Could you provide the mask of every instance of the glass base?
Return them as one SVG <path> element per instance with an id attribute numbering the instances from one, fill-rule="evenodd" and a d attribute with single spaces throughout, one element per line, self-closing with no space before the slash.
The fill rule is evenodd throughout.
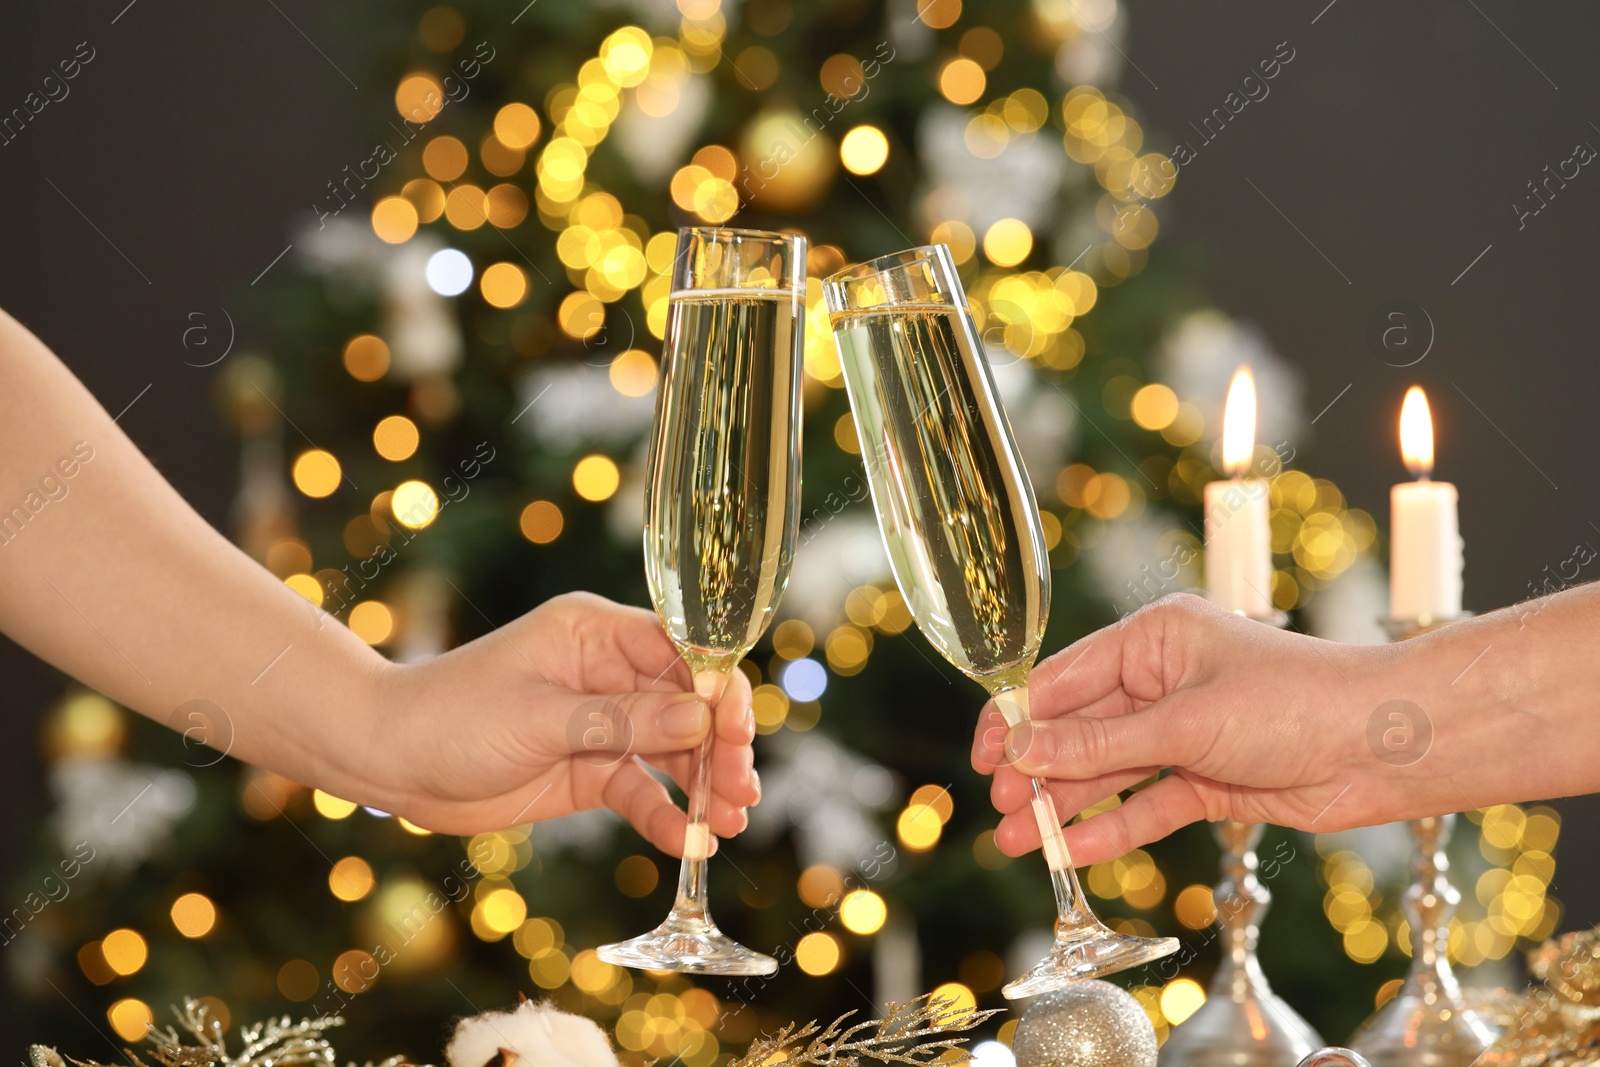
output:
<path id="1" fill-rule="evenodd" d="M 599 958 L 607 963 L 636 969 L 674 971 L 683 973 L 738 976 L 776 974 L 779 964 L 773 958 L 750 949 L 727 937 L 709 920 L 669 918 L 655 930 L 630 940 L 601 946 L 597 951 Z"/>
<path id="2" fill-rule="evenodd" d="M 1058 928 L 1057 941 L 1049 954 L 1025 974 L 1004 986 L 1002 992 L 1007 999 L 1017 1000 L 1031 997 L 1078 982 L 1126 970 L 1167 956 L 1178 950 L 1180 943 L 1173 937 L 1147 938 L 1117 933 L 1097 923 L 1074 929 Z"/>

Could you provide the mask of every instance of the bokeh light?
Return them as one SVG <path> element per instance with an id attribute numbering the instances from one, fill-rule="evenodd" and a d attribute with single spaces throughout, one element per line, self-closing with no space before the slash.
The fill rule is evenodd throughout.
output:
<path id="1" fill-rule="evenodd" d="M 946 982 L 934 988 L 930 995 L 930 1000 L 944 1000 L 948 1002 L 944 1010 L 945 1015 L 950 1016 L 975 1010 L 977 1005 L 976 997 L 972 990 L 961 982 Z"/>
<path id="2" fill-rule="evenodd" d="M 658 370 L 655 359 L 641 349 L 629 349 L 616 357 L 609 366 L 608 375 L 613 388 L 622 395 L 632 397 L 646 396 L 655 390 Z"/>
<path id="3" fill-rule="evenodd" d="M 499 308 L 511 308 L 522 302 L 528 291 L 528 278 L 521 268 L 509 262 L 500 262 L 490 266 L 484 271 L 480 281 L 480 287 L 486 303 Z"/>
<path id="4" fill-rule="evenodd" d="M 318 969 L 310 962 L 303 959 L 294 959 L 286 962 L 279 968 L 277 975 L 277 986 L 282 995 L 291 1001 L 302 1002 L 308 1000 L 318 991 L 321 981 Z"/>
<path id="5" fill-rule="evenodd" d="M 1162 430 L 1173 423 L 1179 413 L 1179 401 L 1175 393 L 1167 386 L 1160 384 L 1143 385 L 1134 395 L 1130 405 L 1130 411 L 1133 421 L 1142 428 L 1154 431 Z"/>
<path id="6" fill-rule="evenodd" d="M 636 854 L 624 858 L 618 865 L 614 874 L 614 879 L 618 888 L 624 895 L 635 898 L 643 898 L 653 892 L 659 883 L 660 873 L 656 863 L 648 856 Z"/>
<path id="7" fill-rule="evenodd" d="M 390 506 L 394 518 L 408 528 L 421 529 L 431 524 L 437 516 L 440 507 L 438 495 L 427 483 L 417 480 L 407 480 L 396 487 L 391 495 Z"/>
<path id="8" fill-rule="evenodd" d="M 360 334 L 350 339 L 344 348 L 343 363 L 346 370 L 352 377 L 364 382 L 376 381 L 384 376 L 390 365 L 390 352 L 386 343 L 380 338 L 371 334 Z"/>
<path id="9" fill-rule="evenodd" d="M 465 145 L 457 138 L 447 135 L 432 138 L 423 149 L 422 160 L 424 168 L 429 176 L 440 182 L 453 182 L 464 174 L 469 161 L 469 156 Z"/>
<path id="10" fill-rule="evenodd" d="M 476 185 L 462 184 L 452 188 L 446 196 L 444 213 L 447 221 L 456 228 L 465 231 L 476 230 L 488 221 L 488 206 L 486 193 Z"/>
<path id="11" fill-rule="evenodd" d="M 292 478 L 297 488 L 308 497 L 324 498 L 332 494 L 339 486 L 342 476 L 340 464 L 333 455 L 320 449 L 311 449 L 299 454 L 292 468 Z"/>
<path id="12" fill-rule="evenodd" d="M 1159 1002 L 1162 1013 L 1171 1025 L 1179 1025 L 1189 1018 L 1204 1004 L 1206 997 L 1204 989 L 1194 980 L 1187 978 L 1176 978 L 1166 984 L 1161 992 Z"/>
<path id="13" fill-rule="evenodd" d="M 794 954 L 796 964 L 806 975 L 823 976 L 832 973 L 839 966 L 842 956 L 841 944 L 834 936 L 826 932 L 816 931 L 805 934 L 796 944 Z"/>
<path id="14" fill-rule="evenodd" d="M 314 790 L 312 798 L 314 808 L 324 817 L 334 820 L 339 820 L 347 817 L 355 811 L 358 805 L 353 802 L 344 800 L 333 796 L 320 790 Z"/>
<path id="15" fill-rule="evenodd" d="M 620 473 L 615 462 L 608 456 L 594 454 L 582 458 L 574 467 L 572 478 L 574 488 L 580 497 L 591 502 L 600 502 L 609 499 L 616 491 L 620 483 Z"/>
<path id="16" fill-rule="evenodd" d="M 437 251 L 428 259 L 425 269 L 425 277 L 428 284 L 434 291 L 444 296 L 456 296 L 464 292 L 471 284 L 474 272 L 470 259 L 459 250 L 447 248 Z"/>
<path id="17" fill-rule="evenodd" d="M 784 666 L 778 680 L 780 684 L 792 700 L 802 702 L 814 701 L 820 698 L 828 686 L 826 668 L 812 658 L 798 658 Z"/>
<path id="18" fill-rule="evenodd" d="M 129 928 L 121 928 L 108 933 L 101 941 L 101 951 L 107 964 L 117 975 L 126 976 L 136 973 L 144 966 L 148 958 L 148 945 L 142 935 Z"/>
<path id="19" fill-rule="evenodd" d="M 864 176 L 874 174 L 884 166 L 889 154 L 889 143 L 882 131 L 872 125 L 862 125 L 849 130 L 840 143 L 840 158 L 846 169 L 855 174 Z"/>
<path id="20" fill-rule="evenodd" d="M 976 101 L 983 95 L 986 85 L 986 76 L 982 67 L 971 59 L 963 57 L 950 60 L 940 71 L 938 81 L 940 91 L 952 104 L 967 105 Z"/>
<path id="21" fill-rule="evenodd" d="M 381 199 L 374 205 L 371 217 L 373 231 L 382 240 L 391 244 L 398 244 L 410 239 L 418 229 L 419 217 L 416 207 L 405 196 L 389 196 Z"/>
<path id="22" fill-rule="evenodd" d="M 1014 267 L 1028 257 L 1033 248 L 1033 234 L 1026 224 L 1016 218 L 1002 218 L 990 226 L 983 236 L 983 249 L 985 256 L 999 267 Z"/>
<path id="23" fill-rule="evenodd" d="M 370 646 L 384 644 L 394 633 L 395 622 L 392 610 L 382 602 L 374 600 L 359 602 L 351 608 L 348 619 L 349 630 Z"/>
<path id="24" fill-rule="evenodd" d="M 149 1007 L 142 1001 L 135 998 L 124 998 L 113 1003 L 107 1010 L 107 1018 L 110 1024 L 119 1037 L 126 1041 L 132 1042 L 142 1039 L 153 1021 L 153 1016 Z"/>
<path id="25" fill-rule="evenodd" d="M 202 893 L 190 892 L 178 897 L 171 906 L 170 917 L 175 927 L 182 936 L 193 939 L 205 936 L 215 925 L 217 914 L 215 906 L 211 900 Z"/>
<path id="26" fill-rule="evenodd" d="M 407 75 L 399 83 L 395 96 L 396 109 L 402 118 L 417 124 L 427 123 L 437 116 L 444 106 L 445 100 L 442 84 L 431 74 L 420 72 Z"/>
<path id="27" fill-rule="evenodd" d="M 941 837 L 943 824 L 936 810 L 927 804 L 914 803 L 907 806 L 899 815 L 896 826 L 898 839 L 910 851 L 926 851 L 935 846 Z"/>
<path id="28" fill-rule="evenodd" d="M 384 459 L 397 462 L 410 458 L 416 452 L 420 439 L 419 432 L 413 420 L 401 415 L 391 415 L 380 420 L 373 432 L 374 448 Z"/>
<path id="29" fill-rule="evenodd" d="M 494 134 L 502 144 L 515 149 L 527 149 L 537 142 L 542 126 L 538 113 L 527 104 L 519 102 L 505 104 L 496 114 L 493 124 Z"/>
<path id="30" fill-rule="evenodd" d="M 842 924 L 853 933 L 864 935 L 874 934 L 883 926 L 887 916 L 887 905 L 881 896 L 869 889 L 858 889 L 846 894 L 840 904 L 840 919 Z"/>
<path id="31" fill-rule="evenodd" d="M 557 540 L 564 527 L 564 517 L 558 505 L 550 501 L 536 500 L 525 506 L 519 517 L 519 526 L 524 538 L 535 544 L 547 544 Z"/>
<path id="32" fill-rule="evenodd" d="M 962 12 L 962 0 L 917 0 L 917 18 L 932 29 L 945 29 L 955 24 Z"/>
<path id="33" fill-rule="evenodd" d="M 339 900 L 349 902 L 360 900 L 369 895 L 375 887 L 375 877 L 369 862 L 358 856 L 347 856 L 336 862 L 330 870 L 327 881 L 330 892 Z"/>

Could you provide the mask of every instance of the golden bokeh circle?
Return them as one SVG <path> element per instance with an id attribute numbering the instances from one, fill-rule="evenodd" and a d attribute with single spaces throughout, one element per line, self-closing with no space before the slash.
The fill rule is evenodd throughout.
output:
<path id="1" fill-rule="evenodd" d="M 202 937 L 211 931 L 216 922 L 217 912 L 214 903 L 202 893 L 190 892 L 178 897 L 171 906 L 170 917 L 175 927 L 182 936 L 193 939 Z"/>
<path id="2" fill-rule="evenodd" d="M 339 486 L 342 476 L 342 472 L 339 462 L 332 454 L 320 449 L 313 448 L 305 451 L 295 460 L 292 470 L 292 478 L 297 488 L 308 497 L 324 498 L 332 494 Z"/>
<path id="3" fill-rule="evenodd" d="M 517 149 L 527 149 L 537 142 L 542 126 L 538 113 L 527 104 L 519 102 L 505 104 L 496 114 L 493 125 L 495 136 L 507 147 Z"/>
<path id="4" fill-rule="evenodd" d="M 420 435 L 416 424 L 408 417 L 401 415 L 390 415 L 379 421 L 373 432 L 373 443 L 378 454 L 389 461 L 398 462 L 409 458 L 415 453 L 420 441 Z"/>
<path id="5" fill-rule="evenodd" d="M 404 196 L 395 195 L 383 198 L 374 205 L 371 216 L 371 223 L 374 233 L 383 241 L 390 244 L 400 244 L 411 238 L 418 228 L 419 216 L 415 205 Z"/>
<path id="6" fill-rule="evenodd" d="M 553 542 L 560 536 L 565 524 L 565 519 L 558 505 L 552 502 L 543 500 L 535 500 L 524 507 L 519 518 L 519 527 L 524 537 L 533 544 L 547 544 Z"/>
<path id="7" fill-rule="evenodd" d="M 610 498 L 616 491 L 620 483 L 620 473 L 616 464 L 609 456 L 593 454 L 582 458 L 574 467 L 572 479 L 575 490 L 583 499 L 593 502 L 601 502 Z"/>
<path id="8" fill-rule="evenodd" d="M 884 133 L 875 126 L 861 125 L 849 130 L 840 143 L 840 158 L 846 169 L 855 174 L 864 176 L 874 174 L 884 166 L 889 154 L 889 145 Z"/>

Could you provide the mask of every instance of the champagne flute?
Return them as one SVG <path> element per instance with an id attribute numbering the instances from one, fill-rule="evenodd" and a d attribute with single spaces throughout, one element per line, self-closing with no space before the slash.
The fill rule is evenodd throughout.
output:
<path id="1" fill-rule="evenodd" d="M 1010 726 L 1028 720 L 1027 678 L 1039 651 L 1048 614 L 1050 571 L 1037 505 L 1000 404 L 952 257 L 944 244 L 904 251 L 847 268 L 826 280 L 824 290 L 878 519 L 897 585 L 924 635 L 948 661 L 987 689 Z M 1033 779 L 1033 806 L 1058 906 L 1054 948 L 1036 967 L 1003 988 L 1008 999 L 1028 997 L 1071 982 L 1105 975 L 1168 955 L 1179 947 L 1175 938 L 1138 938 L 1110 930 L 1094 916 L 1073 870 L 1052 798 L 1042 781 Z"/>
<path id="2" fill-rule="evenodd" d="M 692 671 L 695 691 L 714 705 L 733 671 L 768 627 L 787 583 L 798 529 L 800 485 L 800 393 L 803 345 L 806 239 L 799 236 L 728 228 L 691 228 L 678 231 L 660 385 L 648 461 L 644 547 L 649 593 L 665 629 Z M 676 900 L 666 920 L 652 932 L 598 949 L 601 959 L 622 966 L 719 975 L 772 974 L 777 962 L 723 935 L 710 916 L 706 891 L 707 860 L 714 844 L 708 821 L 714 728 L 695 756 L 688 792 L 688 824 Z"/>

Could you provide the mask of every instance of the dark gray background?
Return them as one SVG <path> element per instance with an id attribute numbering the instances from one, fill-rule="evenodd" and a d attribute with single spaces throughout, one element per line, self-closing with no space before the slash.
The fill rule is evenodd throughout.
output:
<path id="1" fill-rule="evenodd" d="M 1278 349 L 1304 372 L 1309 413 L 1334 400 L 1298 465 L 1336 480 L 1354 504 L 1385 516 L 1387 487 L 1399 477 L 1393 429 L 1402 389 L 1414 380 L 1429 388 L 1441 443 L 1439 474 L 1461 487 L 1469 608 L 1484 610 L 1512 602 L 1583 539 L 1600 546 L 1591 459 L 1597 434 L 1593 244 L 1600 207 L 1600 170 L 1586 169 L 1519 233 L 1511 203 L 1581 140 L 1600 147 L 1594 52 L 1600 10 L 1590 5 L 1516 5 L 1504 0 L 1348 0 L 1206 4 L 1143 0 L 1133 7 L 1124 85 L 1158 150 L 1182 138 L 1284 40 L 1297 52 L 1263 101 L 1249 105 L 1181 174 L 1155 255 L 1186 255 L 1198 264 L 1196 280 L 1225 311 L 1260 323 Z M 181 338 L 196 311 L 218 324 L 221 310 L 286 247 L 289 222 L 370 139 L 356 128 L 357 106 L 390 87 L 360 84 L 366 28 L 399 20 L 384 4 L 329 12 L 305 0 L 242 0 L 227 4 L 100 0 L 10 6 L 0 44 L 0 114 L 11 109 L 85 39 L 97 50 L 62 102 L 50 104 L 0 158 L 0 304 L 45 338 L 114 413 L 152 385 L 121 424 L 208 519 L 225 524 L 236 462 L 235 445 L 209 399 L 215 372 L 186 367 Z M 8 745 L 0 746 L 0 856 L 33 850 L 49 803 L 34 740 L 43 710 L 62 689 L 59 675 L 0 641 Z M 1600 808 L 1569 802 L 1555 894 L 1570 906 L 1565 926 L 1600 921 L 1593 860 Z M 1372 312 L 1397 298 L 1420 303 L 1432 317 L 1438 338 L 1427 360 L 1405 371 L 1386 366 L 1362 339 Z"/>

